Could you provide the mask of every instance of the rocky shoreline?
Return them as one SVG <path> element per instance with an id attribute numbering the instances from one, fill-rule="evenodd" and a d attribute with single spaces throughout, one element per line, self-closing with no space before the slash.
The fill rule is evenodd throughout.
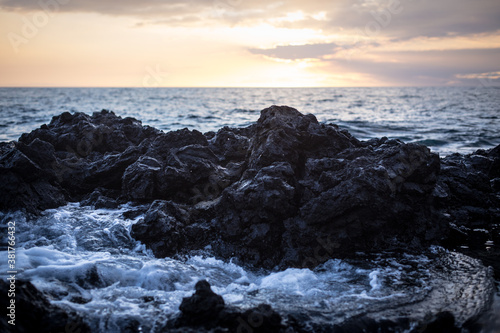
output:
<path id="1" fill-rule="evenodd" d="M 114 208 L 122 203 L 133 202 L 141 205 L 123 215 L 126 219 L 145 213 L 143 220 L 133 226 L 131 235 L 152 250 L 157 257 L 180 256 L 200 250 L 224 259 L 235 258 L 242 264 L 264 269 L 313 268 L 331 258 L 353 258 L 358 254 L 385 251 L 422 253 L 431 245 L 439 245 L 481 259 L 485 265 L 492 266 L 497 280 L 500 273 L 500 146 L 466 155 L 455 154 L 442 158 L 424 146 L 385 138 L 360 141 L 336 125 L 319 123 L 312 114 L 304 115 L 289 106 L 273 106 L 263 110 L 257 123 L 245 128 L 223 128 L 216 132 L 202 133 L 185 129 L 166 133 L 141 124 L 139 120 L 119 117 L 106 110 L 91 115 L 63 113 L 48 124 L 21 136 L 17 142 L 0 143 L 0 211 L 23 210 L 32 215 L 75 201 L 98 208 Z"/>

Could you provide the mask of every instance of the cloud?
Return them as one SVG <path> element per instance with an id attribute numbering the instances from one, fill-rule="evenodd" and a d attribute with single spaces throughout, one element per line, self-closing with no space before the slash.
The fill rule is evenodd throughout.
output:
<path id="1" fill-rule="evenodd" d="M 386 2 L 377 2 L 379 6 L 371 6 L 359 12 L 358 20 L 350 20 L 348 13 L 338 17 L 341 21 L 333 21 L 345 27 L 361 29 L 367 36 L 385 35 L 397 39 L 409 39 L 417 37 L 439 37 L 453 35 L 472 34 L 495 31 L 500 29 L 500 7 L 497 2 L 489 0 L 470 1 L 466 0 L 421 0 L 417 1 L 403 0 L 399 1 L 395 0 Z"/>
<path id="2" fill-rule="evenodd" d="M 465 84 L 471 83 L 473 85 L 478 85 L 478 82 L 481 86 L 488 87 L 500 87 L 500 71 L 495 71 L 493 72 L 478 73 L 464 74 L 456 74 L 456 78 L 461 80 L 461 82 L 465 82 Z"/>
<path id="3" fill-rule="evenodd" d="M 500 6 L 497 0 L 357 0 L 318 0 L 314 1 L 292 0 L 285 1 L 243 0 L 192 0 L 188 1 L 172 0 L 143 0 L 139 2 L 133 0 L 0 0 L 0 9 L 7 11 L 25 11 L 40 10 L 40 3 L 60 3 L 60 12 L 89 12 L 109 15 L 130 16 L 143 20 L 170 25 L 192 25 L 196 23 L 200 25 L 216 24 L 223 25 L 249 25 L 270 24 L 275 26 L 295 29 L 308 28 L 321 30 L 325 33 L 361 32 L 372 38 L 386 36 L 396 40 L 409 39 L 421 36 L 434 37 L 453 35 L 485 33 L 500 30 Z M 290 18 L 291 13 L 300 13 L 296 19 Z"/>
<path id="4" fill-rule="evenodd" d="M 334 72 L 338 67 L 346 71 L 360 73 L 397 85 L 442 85 L 458 79 L 462 79 L 459 83 L 466 85 L 480 85 L 479 77 L 474 77 L 473 73 L 491 73 L 491 80 L 499 70 L 498 61 L 500 57 L 500 48 L 490 49 L 444 50 L 422 51 L 418 52 L 412 51 L 388 52 L 380 51 L 371 53 L 372 58 L 366 59 L 356 59 L 352 60 L 343 58 L 330 59 L 322 69 L 328 71 Z"/>
<path id="5" fill-rule="evenodd" d="M 350 41 L 344 41 L 341 43 L 321 43 L 297 45 L 279 45 L 272 48 L 265 49 L 249 48 L 248 51 L 254 54 L 264 55 L 273 58 L 289 60 L 310 59 L 321 59 L 327 56 L 330 58 L 335 55 L 340 53 L 343 56 L 349 53 L 356 54 L 360 49 L 363 50 L 370 49 L 381 45 L 379 43 L 372 41 L 363 41 L 355 39 Z"/>
<path id="6" fill-rule="evenodd" d="M 410 51 L 386 51 L 383 46 L 372 44 L 366 44 L 367 50 L 357 49 L 360 45 L 352 45 L 350 49 L 348 45 L 340 46 L 335 43 L 324 43 L 326 44 L 284 45 L 269 49 L 249 49 L 253 53 L 275 58 L 294 60 L 308 58 L 314 58 L 318 60 L 315 67 L 321 74 L 326 73 L 332 75 L 340 73 L 350 73 L 362 77 L 370 78 L 383 84 L 414 86 L 422 85 L 427 86 L 448 84 L 474 86 L 494 86 L 500 84 L 500 68 L 497 59 L 500 59 L 500 48 L 480 49 L 461 49 Z M 352 50 L 352 55 L 348 52 Z"/>
<path id="7" fill-rule="evenodd" d="M 461 74 L 457 75 L 457 78 L 466 79 L 500 79 L 500 71 L 496 71 L 494 72 L 479 73 L 465 74 Z"/>
<path id="8" fill-rule="evenodd" d="M 254 54 L 258 54 L 268 56 L 274 58 L 293 60 L 311 58 L 318 58 L 335 53 L 339 46 L 334 43 L 319 43 L 317 44 L 295 45 L 282 45 L 269 49 L 262 49 L 250 48 L 249 51 Z"/>
<path id="9" fill-rule="evenodd" d="M 143 18 L 167 16 L 168 17 L 184 15 L 190 15 L 202 11 L 205 7 L 201 1 L 194 1 L 188 2 L 176 0 L 168 0 L 164 1 L 158 0 L 144 0 L 139 3 L 133 0 L 109 0 L 105 1 L 95 0 L 0 0 L 0 8 L 4 10 L 19 11 L 30 11 L 43 10 L 46 8 L 63 12 L 78 12 L 97 13 L 116 16 L 131 16 Z"/>

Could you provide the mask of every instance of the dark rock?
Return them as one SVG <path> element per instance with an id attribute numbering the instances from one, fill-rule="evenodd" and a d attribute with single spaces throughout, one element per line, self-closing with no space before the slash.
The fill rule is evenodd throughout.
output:
<path id="1" fill-rule="evenodd" d="M 179 308 L 181 312 L 180 316 L 168 322 L 163 332 L 190 332 L 192 328 L 199 332 L 217 331 L 266 333 L 285 332 L 285 327 L 282 323 L 282 319 L 280 315 L 272 309 L 272 307 L 266 304 L 260 304 L 259 306 L 242 311 L 237 309 L 225 307 L 224 299 L 212 291 L 209 282 L 202 280 L 197 282 L 195 288 L 195 292 L 191 297 L 184 298 Z"/>
<path id="2" fill-rule="evenodd" d="M 44 209 L 57 207 L 65 203 L 65 198 L 62 190 L 55 180 L 54 173 L 49 171 L 45 170 L 13 145 L 11 145 L 0 157 L 0 183 L 2 188 L 0 192 L 0 210 L 7 211 L 5 210 L 25 209 L 29 212 L 35 212 Z"/>
<path id="3" fill-rule="evenodd" d="M 496 173 L 500 172 L 500 158 L 494 152 L 498 147 L 488 153 L 479 151 L 473 154 L 463 156 L 459 154 L 455 154 L 448 156 L 441 161 L 442 169 L 437 185 L 442 192 L 437 198 L 437 205 L 446 213 L 451 215 L 458 225 L 467 224 L 472 221 L 477 225 L 482 226 L 500 222 L 500 200 L 497 194 L 499 193 L 492 184 L 494 185 L 496 177 Z"/>
<path id="4" fill-rule="evenodd" d="M 137 146 L 145 139 L 162 132 L 147 126 L 143 127 L 140 121 L 132 118 L 124 118 L 118 117 L 112 112 L 103 109 L 101 112 L 95 112 L 92 116 L 82 113 L 77 113 L 71 114 L 67 112 L 53 118 L 50 124 L 34 131 L 28 134 L 23 134 L 18 141 L 28 144 L 37 138 L 46 141 L 54 146 L 57 151 L 66 151 L 72 153 L 81 157 L 85 157 L 94 152 L 98 152 L 102 154 L 106 152 L 122 152 L 131 146 Z"/>
<path id="5" fill-rule="evenodd" d="M 225 127 L 220 130 L 211 138 L 210 147 L 220 158 L 221 162 L 230 161 L 240 161 L 244 160 L 247 154 L 249 148 L 250 142 L 248 135 L 246 135 L 235 129 Z"/>
<path id="6" fill-rule="evenodd" d="M 272 309 L 271 305 L 265 304 L 261 304 L 256 307 L 247 310 L 242 313 L 241 317 L 238 317 L 238 326 L 228 325 L 229 326 L 235 328 L 237 332 L 248 332 L 264 333 L 285 332 L 285 327 L 282 323 L 282 319 L 280 315 Z"/>
<path id="7" fill-rule="evenodd" d="M 425 326 L 421 328 L 421 331 L 425 333 L 432 333 L 436 332 L 449 333 L 458 333 L 462 331 L 455 326 L 455 319 L 453 315 L 449 312 L 442 312 L 437 314 L 435 319 L 431 322 Z"/>
<path id="8" fill-rule="evenodd" d="M 200 280 L 195 286 L 195 294 L 188 298 L 184 298 L 179 308 L 182 313 L 181 320 L 188 322 L 190 326 L 209 323 L 215 319 L 223 309 L 225 304 L 222 296 L 216 294 L 212 291 L 209 283 L 205 280 Z"/>
<path id="9" fill-rule="evenodd" d="M 116 191 L 104 189 L 105 188 L 98 188 L 91 193 L 91 194 L 86 196 L 81 202 L 81 206 L 92 206 L 97 209 L 104 208 L 110 209 L 114 209 L 118 208 L 119 204 L 120 204 L 118 200 L 112 198 L 120 196 L 118 192 L 117 194 Z"/>
<path id="10" fill-rule="evenodd" d="M 0 145 L 0 210 L 24 209 L 33 214 L 74 200 L 99 208 L 113 208 L 127 200 L 150 205 L 144 218 L 132 228 L 132 235 L 147 245 L 158 256 L 168 256 L 206 249 L 223 258 L 235 257 L 245 263 L 261 267 L 313 267 L 330 258 L 351 256 L 358 251 L 367 252 L 403 248 L 408 251 L 419 251 L 431 244 L 444 244 L 451 247 L 460 247 L 464 238 L 470 249 L 481 250 L 487 242 L 492 253 L 491 243 L 499 239 L 495 225 L 500 224 L 500 147 L 464 156 L 455 153 L 441 160 L 424 146 L 382 138 L 361 142 L 336 125 L 319 123 L 313 115 L 304 115 L 289 106 L 273 106 L 263 110 L 257 123 L 245 128 L 227 128 L 206 134 L 186 129 L 165 133 L 147 126 L 132 118 L 121 118 L 106 110 L 91 115 L 64 113 L 52 119 L 51 123 L 22 136 L 19 141 Z"/>
<path id="11" fill-rule="evenodd" d="M 439 171 L 439 158 L 423 146 L 384 139 L 363 144 L 332 125 L 319 124 L 313 115 L 304 116 L 294 109 L 283 107 L 273 107 L 264 110 L 255 128 L 255 133 L 250 139 L 248 167 L 239 181 L 225 189 L 217 206 L 217 226 L 222 240 L 221 245 L 214 248 L 224 257 L 237 256 L 245 262 L 267 267 L 314 266 L 330 257 L 346 255 L 353 252 L 395 247 L 404 247 L 417 249 L 439 239 L 446 231 L 446 227 L 434 214 L 431 207 L 432 193 Z M 317 246 L 325 248 L 328 252 L 326 256 L 310 258 Z"/>
<path id="12" fill-rule="evenodd" d="M 383 332 L 387 333 L 407 331 L 411 332 L 440 333 L 458 333 L 462 331 L 455 326 L 455 319 L 450 312 L 439 312 L 434 318 L 430 318 L 428 322 L 417 327 L 411 327 L 408 319 L 403 317 L 395 321 L 386 319 L 375 319 L 365 315 L 363 316 L 351 318 L 339 324 L 334 325 L 332 329 L 323 330 L 335 333 L 352 333 L 375 332 Z M 299 323 L 297 331 L 301 331 Z M 320 327 L 319 331 L 323 331 Z"/>
<path id="13" fill-rule="evenodd" d="M 500 279 L 500 191 L 497 182 L 500 171 L 500 145 L 488 151 L 480 150 L 468 155 L 453 154 L 441 160 L 442 170 L 439 177 L 434 195 L 436 209 L 455 230 L 443 243 L 450 248 L 482 260 L 484 264 L 493 267 L 496 279 Z"/>
<path id="14" fill-rule="evenodd" d="M 303 115 L 295 109 L 285 106 L 281 107 L 274 106 L 263 110 L 255 128 L 250 147 L 249 166 L 252 170 L 268 166 L 276 162 L 289 162 L 293 167 L 295 172 L 300 173 L 301 168 L 308 158 L 318 155 L 325 157 L 334 156 L 342 150 L 357 147 L 361 143 L 346 132 L 341 131 L 336 127 L 331 125 L 319 124 L 313 114 Z"/>
<path id="15" fill-rule="evenodd" d="M 20 137 L 19 141 L 2 146 L 0 161 L 0 183 L 2 187 L 0 198 L 0 210 L 25 209 L 31 213 L 38 213 L 42 210 L 59 206 L 69 201 L 80 201 L 82 197 L 91 193 L 98 187 L 117 190 L 121 190 L 123 173 L 128 166 L 136 161 L 142 154 L 140 144 L 153 136 L 158 136 L 161 132 L 150 127 L 144 126 L 137 120 L 130 118 L 123 119 L 108 111 L 104 110 L 91 116 L 81 113 L 70 114 L 66 112 L 52 119 L 51 123 Z M 107 201 L 103 206 L 110 206 Z"/>
<path id="16" fill-rule="evenodd" d="M 122 213 L 123 218 L 132 220 L 146 213 L 147 211 L 147 209 L 143 206 L 138 206 L 140 207 L 135 207 Z"/>
<path id="17" fill-rule="evenodd" d="M 88 326 L 79 315 L 73 312 L 65 310 L 51 304 L 45 295 L 36 289 L 29 281 L 16 280 L 15 285 L 15 327 L 7 322 L 12 319 L 6 315 L 2 315 L 0 321 L 0 331 L 5 332 L 27 332 L 78 332 L 82 333 L 91 331 Z M 7 298 L 9 284 L 4 280 L 0 280 L 0 291 L 3 295 L 0 299 L 0 306 L 5 310 L 10 304 L 10 300 L 14 298 Z"/>
<path id="18" fill-rule="evenodd" d="M 258 265 L 274 266 L 281 258 L 281 249 L 275 245 L 281 244 L 281 238 L 284 231 L 283 220 L 297 213 L 297 207 L 295 203 L 296 194 L 294 173 L 290 164 L 286 162 L 278 162 L 257 171 L 248 170 L 240 181 L 234 184 L 223 192 L 221 199 L 217 206 L 218 223 L 217 227 L 223 241 L 222 246 L 218 247 L 218 251 L 224 256 L 230 257 L 234 253 L 246 262 Z"/>
<path id="19" fill-rule="evenodd" d="M 155 201 L 146 213 L 145 218 L 132 226 L 131 236 L 140 241 L 146 242 L 156 255 L 162 257 L 171 256 L 183 251 L 183 248 L 186 242 L 186 236 L 183 231 L 185 226 L 183 214 L 175 203 L 163 201 Z"/>
<path id="20" fill-rule="evenodd" d="M 223 182 L 225 177 L 224 170 L 217 166 L 217 158 L 208 147 L 200 145 L 190 145 L 180 148 L 171 150 L 166 156 L 166 166 L 160 175 L 158 180 L 159 184 L 159 192 L 162 198 L 174 200 L 187 203 L 196 203 L 211 196 L 206 190 L 212 181 L 216 181 Z"/>
<path id="21" fill-rule="evenodd" d="M 214 237 L 214 233 L 211 225 L 204 221 L 200 222 L 192 221 L 196 214 L 188 210 L 183 206 L 170 201 L 157 200 L 151 204 L 143 219 L 132 226 L 131 235 L 136 239 L 147 244 L 157 256 L 162 257 L 173 256 L 177 254 L 185 254 L 192 250 L 204 249 Z"/>
<path id="22" fill-rule="evenodd" d="M 165 157 L 164 153 L 174 148 L 182 148 L 187 146 L 194 145 L 207 146 L 208 142 L 205 136 L 201 132 L 194 130 L 182 129 L 180 130 L 174 131 L 166 133 L 161 133 L 156 136 L 152 139 L 151 143 L 147 152 L 149 156 L 157 157 L 160 159 L 164 159 Z"/>
<path id="23" fill-rule="evenodd" d="M 150 200 L 157 196 L 157 181 L 160 171 L 163 166 L 159 161 L 151 157 L 145 156 L 141 156 L 138 160 L 129 166 L 128 166 L 123 175 L 123 190 L 131 200 Z"/>
<path id="24" fill-rule="evenodd" d="M 135 162 L 141 155 L 141 150 L 137 147 L 131 146 L 121 153 L 106 153 L 102 156 L 97 154 L 95 161 L 91 160 L 89 164 L 84 167 L 85 173 L 82 178 L 84 184 L 82 193 L 85 193 L 97 187 L 103 187 L 108 189 L 121 190 L 122 186 L 122 176 L 128 166 Z"/>
<path id="25" fill-rule="evenodd" d="M 408 322 L 405 322 L 405 320 L 401 320 L 401 322 L 394 322 L 390 320 L 376 320 L 367 316 L 365 316 L 358 318 L 352 318 L 339 325 L 335 325 L 332 332 L 337 333 L 352 333 L 375 332 L 382 332 L 386 333 L 393 332 L 397 332 L 401 331 L 401 328 L 408 328 Z"/>

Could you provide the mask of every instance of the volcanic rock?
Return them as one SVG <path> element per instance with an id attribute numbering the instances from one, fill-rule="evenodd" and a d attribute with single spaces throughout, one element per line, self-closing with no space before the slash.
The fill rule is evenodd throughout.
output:
<path id="1" fill-rule="evenodd" d="M 205 250 L 225 259 L 235 258 L 246 264 L 267 268 L 314 267 L 330 258 L 351 256 L 360 251 L 365 252 L 398 249 L 419 251 L 431 244 L 443 244 L 456 248 L 463 241 L 482 245 L 486 242 L 498 244 L 499 204 L 500 174 L 500 147 L 464 156 L 456 154 L 442 159 L 422 145 L 383 138 L 361 142 L 336 125 L 320 123 L 312 114 L 304 115 L 288 106 L 273 106 L 263 110 L 256 124 L 243 128 L 225 128 L 204 134 L 186 129 L 165 133 L 142 124 L 136 119 L 119 117 L 105 109 L 92 115 L 63 113 L 48 124 L 20 137 L 18 142 L 0 143 L 0 211 L 23 209 L 32 214 L 76 200 L 100 208 L 113 208 L 128 201 L 150 205 L 143 219 L 133 226 L 131 234 L 161 257 L 187 253 L 192 250 Z"/>
<path id="2" fill-rule="evenodd" d="M 214 329 L 220 329 L 221 331 L 240 332 L 273 333 L 285 332 L 281 316 L 273 310 L 271 306 L 264 304 L 242 311 L 237 309 L 225 307 L 224 301 L 222 297 L 212 291 L 209 283 L 205 280 L 200 280 L 195 286 L 195 292 L 191 297 L 184 298 L 180 306 L 181 315 L 168 323 L 163 331 L 168 332 L 185 332 L 192 328 L 199 332 L 211 331 Z"/>
<path id="3" fill-rule="evenodd" d="M 443 243 L 448 247 L 482 260 L 486 266 L 493 266 L 496 278 L 500 278 L 500 186 L 500 146 L 488 151 L 480 150 L 468 155 L 455 154 L 448 156 L 441 160 L 442 170 L 434 191 L 436 207 L 451 227 L 449 236 Z"/>

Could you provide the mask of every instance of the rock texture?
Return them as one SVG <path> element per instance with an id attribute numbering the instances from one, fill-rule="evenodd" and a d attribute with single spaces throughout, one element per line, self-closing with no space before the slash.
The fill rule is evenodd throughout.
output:
<path id="1" fill-rule="evenodd" d="M 436 198 L 436 207 L 442 214 L 447 223 L 451 226 L 451 233 L 444 243 L 447 247 L 455 249 L 474 257 L 481 259 L 486 266 L 493 266 L 496 277 L 500 279 L 500 145 L 488 151 L 479 150 L 472 154 L 465 156 L 456 153 L 441 160 L 442 170 L 434 194 Z"/>
<path id="2" fill-rule="evenodd" d="M 0 305 L 5 312 L 10 304 L 10 300 L 15 299 L 15 317 L 8 317 L 5 313 L 1 316 L 0 325 L 0 331 L 5 332 L 17 332 L 21 333 L 38 332 L 78 332 L 83 333 L 90 332 L 88 325 L 75 313 L 58 307 L 51 304 L 45 295 L 36 289 L 30 282 L 19 280 L 15 282 L 15 288 L 11 288 L 3 278 L 0 282 L 0 291 L 2 295 L 0 299 Z M 15 298 L 9 298 L 7 296 L 10 289 L 15 289 Z M 15 326 L 7 323 L 14 319 Z"/>
<path id="3" fill-rule="evenodd" d="M 215 207 L 217 228 L 220 232 L 221 244 L 217 249 L 226 257 L 235 253 L 246 262 L 261 266 L 272 267 L 278 263 L 284 266 L 314 266 L 321 262 L 323 257 L 345 255 L 355 252 L 399 246 L 419 247 L 441 237 L 446 229 L 433 215 L 430 204 L 432 193 L 439 171 L 439 158 L 425 147 L 386 139 L 375 140 L 363 143 L 333 125 L 319 124 L 313 115 L 303 115 L 294 109 L 283 107 L 272 107 L 263 111 L 261 116 L 253 130 L 247 155 L 247 167 L 239 180 L 225 189 Z"/>
<path id="4" fill-rule="evenodd" d="M 132 236 L 148 245 L 158 257 L 171 256 L 204 249 L 224 258 L 237 258 L 245 263 L 260 267 L 313 267 L 330 258 L 349 256 L 359 251 L 367 252 L 403 248 L 408 251 L 419 250 L 431 244 L 447 244 L 451 247 L 459 246 L 457 239 L 498 242 L 500 167 L 499 147 L 467 156 L 453 155 L 441 160 L 425 146 L 384 138 L 361 142 L 335 125 L 319 123 L 312 114 L 304 115 L 289 106 L 274 106 L 262 110 L 260 120 L 246 128 L 226 128 L 204 134 L 186 129 L 165 133 L 147 126 L 132 118 L 123 119 L 106 110 L 91 115 L 64 113 L 52 119 L 51 123 L 20 137 L 19 141 L 0 144 L 0 210 L 24 209 L 33 214 L 72 201 L 103 208 L 111 208 L 128 201 L 151 204 L 143 220 L 132 227 Z"/>
<path id="5" fill-rule="evenodd" d="M 260 304 L 259 306 L 243 311 L 225 306 L 223 298 L 212 291 L 209 283 L 205 279 L 197 282 L 195 289 L 195 293 L 190 297 L 184 298 L 179 308 L 181 315 L 168 322 L 166 326 L 163 328 L 163 332 L 184 332 L 192 330 L 194 332 L 212 332 L 213 330 L 223 332 L 244 332 L 267 333 L 276 333 L 285 332 L 281 316 L 277 313 L 267 304 Z"/>

